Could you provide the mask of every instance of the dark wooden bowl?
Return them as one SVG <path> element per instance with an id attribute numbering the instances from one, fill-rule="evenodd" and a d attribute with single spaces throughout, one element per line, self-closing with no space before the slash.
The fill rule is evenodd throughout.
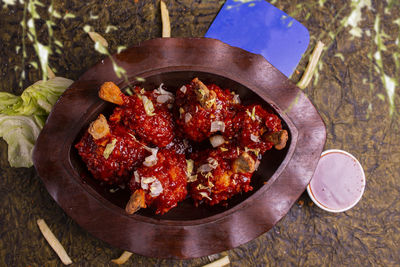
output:
<path id="1" fill-rule="evenodd" d="M 250 103 L 259 102 L 279 115 L 290 136 L 287 147 L 283 151 L 270 150 L 264 156 L 259 169 L 252 179 L 253 191 L 233 197 L 227 207 L 217 206 L 211 207 L 203 206 L 195 208 L 190 198 L 184 201 L 165 215 L 155 215 L 151 209 L 144 209 L 130 216 L 125 213 L 124 208 L 130 194 L 123 189 L 111 194 L 108 188 L 91 178 L 73 146 L 91 121 L 100 113 L 109 113 L 114 107 L 98 98 L 97 93 L 100 85 L 106 81 L 112 81 L 123 87 L 127 85 L 123 78 L 116 77 L 110 59 L 104 59 L 88 71 L 65 92 L 54 107 L 37 141 L 33 154 L 34 164 L 48 191 L 65 212 L 85 229 L 97 237 L 115 246 L 141 255 L 164 258 L 192 258 L 216 253 L 236 247 L 253 239 L 267 231 L 282 218 L 305 189 L 312 176 L 325 142 L 326 132 L 324 124 L 314 106 L 296 86 L 262 57 L 228 45 L 217 40 L 204 38 L 168 38 L 150 40 L 114 56 L 116 63 L 126 69 L 130 84 L 142 84 L 145 88 L 152 89 L 163 83 L 171 90 L 175 90 L 197 76 L 206 83 L 214 83 L 224 88 L 229 88 L 239 93 L 243 101 Z M 145 82 L 140 83 L 136 80 L 137 76 L 145 78 Z"/>

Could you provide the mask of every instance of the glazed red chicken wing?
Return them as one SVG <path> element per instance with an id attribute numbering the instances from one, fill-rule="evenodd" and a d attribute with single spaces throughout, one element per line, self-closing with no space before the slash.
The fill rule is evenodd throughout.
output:
<path id="1" fill-rule="evenodd" d="M 134 172 L 129 184 L 129 188 L 133 193 L 142 191 L 145 193 L 140 197 L 144 198 L 144 202 L 147 206 L 151 206 L 156 210 L 156 214 L 164 214 L 177 205 L 180 201 L 184 200 L 187 194 L 187 177 L 186 172 L 187 166 L 185 158 L 183 154 L 178 154 L 174 149 L 161 149 L 156 155 L 155 161 L 149 160 L 147 165 L 146 162 Z"/>

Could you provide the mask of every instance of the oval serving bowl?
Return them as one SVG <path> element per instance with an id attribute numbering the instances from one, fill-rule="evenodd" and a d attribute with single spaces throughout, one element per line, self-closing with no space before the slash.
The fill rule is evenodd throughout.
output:
<path id="1" fill-rule="evenodd" d="M 91 122 L 101 113 L 110 114 L 114 105 L 102 101 L 97 95 L 100 85 L 106 81 L 113 81 L 122 88 L 127 85 L 123 78 L 118 78 L 114 73 L 112 63 L 109 59 L 104 59 L 81 76 L 61 97 L 54 107 L 37 141 L 33 154 L 34 164 L 49 193 L 71 218 L 90 233 L 116 247 L 146 256 L 164 258 L 192 258 L 216 253 L 239 246 L 266 232 L 281 219 L 304 191 L 312 176 L 325 142 L 326 134 L 325 126 L 314 106 L 298 88 L 261 56 L 225 44 L 217 40 L 205 38 L 165 38 L 150 40 L 114 56 L 115 62 L 126 70 L 129 84 L 142 86 L 147 89 L 155 89 L 162 83 L 172 92 L 196 76 L 206 84 L 213 83 L 239 93 L 243 103 L 260 103 L 280 116 L 284 127 L 289 133 L 288 144 L 284 150 L 278 151 L 273 149 L 265 153 L 258 170 L 252 177 L 253 192 L 238 195 L 229 200 L 227 207 L 217 206 L 201 206 L 196 209 L 189 198 L 161 217 L 148 208 L 133 215 L 126 215 L 124 207 L 129 198 L 129 191 L 123 190 L 111 193 L 109 187 L 100 184 L 91 177 L 78 155 L 74 145 Z M 143 77 L 145 82 L 137 82 L 136 77 Z"/>

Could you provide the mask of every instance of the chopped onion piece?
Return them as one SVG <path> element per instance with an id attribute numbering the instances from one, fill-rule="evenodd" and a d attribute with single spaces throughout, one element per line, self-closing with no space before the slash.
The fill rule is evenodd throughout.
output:
<path id="1" fill-rule="evenodd" d="M 210 156 L 207 160 L 209 164 L 213 169 L 217 168 L 218 164 L 218 161 L 215 159 L 211 157 Z"/>
<path id="2" fill-rule="evenodd" d="M 186 125 L 192 118 L 192 115 L 190 113 L 186 113 L 185 116 L 185 121 Z"/>
<path id="3" fill-rule="evenodd" d="M 140 183 L 140 177 L 137 171 L 134 171 L 134 175 L 135 181 L 136 183 Z"/>
<path id="4" fill-rule="evenodd" d="M 203 197 L 208 199 L 211 200 L 212 200 L 206 192 L 200 192 L 199 194 Z"/>
<path id="5" fill-rule="evenodd" d="M 150 150 L 149 150 L 152 154 L 150 156 L 146 157 L 144 162 L 143 165 L 147 167 L 149 167 L 153 166 L 157 163 L 158 157 L 157 159 L 158 148 L 150 148 Z"/>
<path id="6" fill-rule="evenodd" d="M 156 90 L 155 88 L 155 92 L 161 95 L 162 94 L 172 94 L 171 92 L 167 91 L 162 88 L 164 84 L 162 82 Z"/>
<path id="7" fill-rule="evenodd" d="M 155 197 L 159 196 L 163 191 L 163 189 L 162 185 L 160 181 L 156 179 L 151 185 L 150 188 L 150 196 Z"/>
<path id="8" fill-rule="evenodd" d="M 184 95 L 186 93 L 187 89 L 187 88 L 184 84 L 180 89 L 180 90 Z"/>
<path id="9" fill-rule="evenodd" d="M 212 171 L 213 169 L 210 164 L 206 163 L 208 164 L 204 164 L 199 167 L 198 166 L 197 172 L 205 173 L 208 172 Z"/>
<path id="10" fill-rule="evenodd" d="M 237 94 L 235 94 L 233 98 L 234 103 L 239 104 L 241 103 L 240 96 Z"/>
<path id="11" fill-rule="evenodd" d="M 168 101 L 172 101 L 175 99 L 170 95 L 165 94 L 162 94 L 158 95 L 156 100 L 158 104 L 159 103 L 162 104 L 168 102 Z"/>
<path id="12" fill-rule="evenodd" d="M 142 100 L 146 114 L 149 116 L 153 116 L 155 115 L 154 111 L 155 111 L 152 101 L 145 96 L 142 96 Z"/>
<path id="13" fill-rule="evenodd" d="M 260 141 L 259 138 L 260 137 L 252 134 L 251 133 L 250 138 L 253 142 L 257 142 L 256 143 Z"/>
<path id="14" fill-rule="evenodd" d="M 224 136 L 219 135 L 215 135 L 209 138 L 211 144 L 214 148 L 219 146 L 223 144 L 224 144 L 225 140 L 223 137 Z"/>
<path id="15" fill-rule="evenodd" d="M 107 159 L 108 159 L 111 154 L 113 151 L 115 147 L 117 141 L 118 140 L 114 138 L 111 143 L 109 143 L 107 144 L 103 153 L 104 158 Z"/>
<path id="16" fill-rule="evenodd" d="M 211 127 L 210 132 L 214 132 L 219 131 L 224 132 L 225 130 L 225 123 L 222 121 L 215 121 L 211 123 Z"/>
<path id="17" fill-rule="evenodd" d="M 141 188 L 145 190 L 147 190 L 149 188 L 148 185 L 149 184 L 154 182 L 155 180 L 156 182 L 156 178 L 152 177 L 145 177 L 141 179 Z"/>

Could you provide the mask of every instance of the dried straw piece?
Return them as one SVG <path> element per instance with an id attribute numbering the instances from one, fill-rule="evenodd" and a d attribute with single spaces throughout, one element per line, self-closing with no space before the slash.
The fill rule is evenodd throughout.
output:
<path id="1" fill-rule="evenodd" d="M 162 37 L 171 37 L 171 29 L 169 17 L 169 13 L 167 8 L 165 2 L 161 1 L 160 4 L 161 13 L 162 25 Z"/>
<path id="2" fill-rule="evenodd" d="M 318 41 L 311 55 L 310 60 L 302 77 L 298 83 L 297 84 L 298 87 L 302 89 L 306 88 L 309 84 L 310 83 L 312 78 L 318 62 L 324 47 L 324 43 L 320 41 Z"/>
<path id="3" fill-rule="evenodd" d="M 220 258 L 220 259 L 213 262 L 209 264 L 207 264 L 201 267 L 219 267 L 224 266 L 230 264 L 230 261 L 228 256 L 224 256 L 226 257 Z"/>
<path id="4" fill-rule="evenodd" d="M 60 258 L 64 265 L 68 265 L 72 263 L 72 261 L 67 254 L 65 250 L 61 244 L 58 240 L 54 235 L 43 219 L 38 219 L 37 222 L 39 228 L 41 232 L 49 244 Z"/>
<path id="5" fill-rule="evenodd" d="M 89 37 L 95 42 L 99 42 L 103 47 L 108 47 L 108 41 L 107 43 L 106 39 L 96 32 L 88 32 Z"/>
<path id="6" fill-rule="evenodd" d="M 132 253 L 127 251 L 124 251 L 119 258 L 111 260 L 111 262 L 112 262 L 119 265 L 123 264 L 129 260 L 129 259 L 132 255 Z"/>

